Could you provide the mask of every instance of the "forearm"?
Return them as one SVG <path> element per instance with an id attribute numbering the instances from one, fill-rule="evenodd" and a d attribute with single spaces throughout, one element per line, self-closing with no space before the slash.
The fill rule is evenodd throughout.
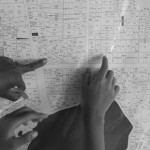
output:
<path id="1" fill-rule="evenodd" d="M 98 118 L 94 116 L 89 115 L 85 115 L 83 119 L 84 131 L 84 146 L 85 150 L 105 150 L 104 133 L 104 117 L 100 117 Z"/>

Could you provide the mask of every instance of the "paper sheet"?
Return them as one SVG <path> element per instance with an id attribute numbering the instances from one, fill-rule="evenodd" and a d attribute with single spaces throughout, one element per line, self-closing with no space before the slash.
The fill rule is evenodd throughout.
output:
<path id="1" fill-rule="evenodd" d="M 51 114 L 63 109 L 79 104 L 81 91 L 80 91 L 81 75 L 85 68 L 89 66 L 93 68 L 99 66 L 100 60 L 98 56 L 103 55 L 107 55 L 111 69 L 113 69 L 118 79 L 118 83 L 121 87 L 121 91 L 116 101 L 118 102 L 123 111 L 132 123 L 134 127 L 129 139 L 128 150 L 145 150 L 150 149 L 150 144 L 149 140 L 150 128 L 149 129 L 150 120 L 150 63 L 150 4 L 149 0 L 0 0 L 0 54 L 13 58 L 15 60 L 29 60 L 48 57 L 48 64 L 35 72 L 28 73 L 24 77 L 27 87 L 27 92 L 30 97 L 30 99 L 9 108 L 9 112 L 23 105 L 28 105 L 35 109 L 46 113 Z M 0 102 L 0 109 L 8 105 L 13 105 L 7 101 Z"/>

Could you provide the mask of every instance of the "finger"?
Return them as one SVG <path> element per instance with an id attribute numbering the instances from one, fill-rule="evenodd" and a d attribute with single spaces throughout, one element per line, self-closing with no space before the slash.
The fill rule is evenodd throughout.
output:
<path id="1" fill-rule="evenodd" d="M 117 96 L 120 90 L 120 87 L 117 85 L 116 84 L 114 91 L 115 89 L 116 96 Z"/>
<path id="2" fill-rule="evenodd" d="M 14 62 L 13 61 L 11 58 L 3 56 L 0 56 L 0 61 L 4 61 L 4 60 L 10 63 Z"/>
<path id="3" fill-rule="evenodd" d="M 22 75 L 16 83 L 16 86 L 21 89 L 24 90 L 26 89 L 26 87 L 25 83 L 22 78 Z"/>
<path id="4" fill-rule="evenodd" d="M 33 119 L 32 122 L 35 123 L 41 122 L 43 119 Z"/>
<path id="5" fill-rule="evenodd" d="M 17 93 L 13 91 L 11 89 L 9 90 L 8 91 L 5 97 L 6 98 L 12 101 L 16 101 L 23 95 L 21 93 Z"/>
<path id="6" fill-rule="evenodd" d="M 24 73 L 36 70 L 36 69 L 41 67 L 45 65 L 47 63 L 47 59 L 45 58 L 40 60 L 29 64 L 23 65 L 18 66 L 18 68 L 21 74 L 22 73 L 23 74 Z"/>
<path id="7" fill-rule="evenodd" d="M 108 82 L 112 83 L 113 78 L 114 76 L 114 72 L 111 70 L 109 70 L 106 75 L 106 80 L 107 78 Z"/>
<path id="8" fill-rule="evenodd" d="M 27 126 L 30 124 L 27 122 L 22 125 Z"/>
<path id="9" fill-rule="evenodd" d="M 115 77 L 113 77 L 112 84 L 113 88 L 116 84 L 116 80 L 117 81 Z"/>
<path id="10" fill-rule="evenodd" d="M 46 115 L 42 113 L 32 112 L 26 112 L 22 114 L 17 116 L 13 119 L 14 123 L 12 127 L 12 131 L 13 130 L 18 127 L 22 124 L 23 124 L 30 121 L 31 120 L 36 120 L 34 119 L 41 121 L 41 120 L 46 118 L 47 116 Z"/>
<path id="11" fill-rule="evenodd" d="M 14 144 L 14 146 L 15 144 L 17 148 L 21 147 L 21 146 L 26 144 L 30 142 L 35 139 L 38 135 L 38 132 L 34 131 L 30 131 L 32 132 L 29 132 L 20 137 L 17 138 L 13 140 Z"/>
<path id="12" fill-rule="evenodd" d="M 29 112 L 36 112 L 30 108 L 25 106 L 26 107 L 19 108 L 21 109 L 16 110 L 10 114 L 7 115 L 10 117 L 15 117 L 15 116 L 23 114 Z"/>
<path id="13" fill-rule="evenodd" d="M 105 78 L 106 75 L 108 70 L 108 60 L 106 56 L 103 56 L 102 65 L 98 73 L 98 76 L 101 78 Z"/>
<path id="14" fill-rule="evenodd" d="M 21 64 L 19 62 L 14 62 L 14 63 L 18 68 Z"/>
<path id="15" fill-rule="evenodd" d="M 28 99 L 30 97 L 24 92 L 25 91 L 19 88 L 11 88 L 11 91 L 18 93 L 20 93 L 24 99 Z"/>
<path id="16" fill-rule="evenodd" d="M 90 70 L 91 69 L 87 69 L 83 76 L 82 87 L 85 87 L 89 85 L 90 79 L 90 73 L 91 75 Z"/>
<path id="17" fill-rule="evenodd" d="M 11 83 L 13 88 L 14 87 L 16 86 L 21 89 L 24 90 L 26 89 L 26 86 L 21 75 L 18 76 L 14 79 L 13 80 Z"/>

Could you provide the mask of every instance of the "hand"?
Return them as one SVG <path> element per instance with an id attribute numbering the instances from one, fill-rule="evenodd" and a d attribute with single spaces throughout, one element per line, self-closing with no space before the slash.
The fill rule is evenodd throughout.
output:
<path id="1" fill-rule="evenodd" d="M 116 79 L 115 79 L 113 71 L 109 70 L 108 72 L 108 61 L 106 57 L 104 56 L 102 61 L 102 65 L 100 69 L 95 75 L 93 79 L 92 80 L 92 75 L 89 69 L 86 72 L 83 79 L 82 90 L 82 98 L 81 105 L 84 113 L 88 113 L 98 117 L 104 117 L 107 110 L 112 103 L 116 97 L 120 89 L 119 86 L 116 85 Z"/>
<path id="2" fill-rule="evenodd" d="M 24 107 L 20 109 L 15 111 L 12 113 L 7 115 L 0 119 L 0 149 L 3 150 L 16 150 L 21 146 L 30 142 L 38 136 L 38 133 L 36 131 L 32 131 L 25 134 L 17 138 L 14 137 L 14 130 L 22 124 L 24 124 L 30 121 L 31 120 L 35 122 L 38 122 L 46 118 L 46 115 L 41 113 L 38 113 L 27 107 Z"/>
<path id="3" fill-rule="evenodd" d="M 38 68 L 41 67 L 46 64 L 47 60 L 48 59 L 42 59 L 33 63 L 27 64 L 25 65 L 14 62 L 9 58 L 7 57 L 2 57 L 4 56 L 0 57 L 0 97 L 2 97 L 8 99 L 12 101 L 14 101 L 18 100 L 21 96 L 23 91 L 26 89 L 25 84 L 22 78 L 22 74 L 32 71 L 33 71 Z M 20 91 L 21 92 L 16 92 L 11 90 L 11 88 L 15 87 L 16 85 Z"/>

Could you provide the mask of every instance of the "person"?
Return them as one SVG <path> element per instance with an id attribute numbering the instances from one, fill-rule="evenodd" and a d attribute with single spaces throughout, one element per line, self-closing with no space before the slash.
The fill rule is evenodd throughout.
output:
<path id="1" fill-rule="evenodd" d="M 81 104 L 83 116 L 84 139 L 84 150 L 105 150 L 104 131 L 104 122 L 105 114 L 108 109 L 116 97 L 120 89 L 120 88 L 116 83 L 116 79 L 113 72 L 114 71 L 108 70 L 108 61 L 106 57 L 104 56 L 102 61 L 102 65 L 99 71 L 93 76 L 90 70 L 88 69 L 85 74 L 83 78 L 82 91 L 82 97 Z"/>
<path id="2" fill-rule="evenodd" d="M 38 132 L 36 131 L 32 131 L 25 134 L 21 136 L 16 138 L 14 137 L 14 133 L 15 129 L 21 125 L 26 123 L 32 120 L 34 122 L 39 122 L 46 118 L 48 116 L 44 114 L 36 112 L 30 108 L 26 107 L 23 107 L 5 116 L 0 119 L 0 149 L 3 150 L 15 150 L 19 148 L 21 146 L 25 144 L 30 142 L 38 136 Z M 42 59 L 25 65 L 14 62 L 10 59 L 11 58 L 1 56 L 0 59 L 0 97 L 1 97 L 14 101 L 18 100 L 20 97 L 24 95 L 24 91 L 26 88 L 25 84 L 22 78 L 22 74 L 32 71 L 46 64 L 47 60 L 46 59 Z"/>
<path id="3" fill-rule="evenodd" d="M 84 132 L 84 140 L 83 149 L 88 150 L 105 150 L 104 131 L 104 117 L 107 110 L 111 104 L 114 100 L 118 93 L 120 88 L 116 84 L 116 79 L 115 79 L 113 71 L 108 70 L 108 61 L 106 57 L 104 56 L 103 58 L 102 65 L 99 71 L 93 76 L 89 69 L 88 69 L 84 75 L 83 79 L 82 88 L 82 97 L 81 104 L 82 112 Z M 16 139 L 13 136 L 13 132 L 12 132 L 17 126 L 30 120 L 33 120 L 40 121 L 46 117 L 45 115 L 37 113 L 31 109 L 29 108 L 23 108 L 21 109 L 16 111 L 11 114 L 5 116 L 4 118 L 0 119 L 0 133 L 2 133 L 0 137 L 0 141 L 2 141 L 0 145 L 0 147 L 4 147 L 3 149 L 11 150 L 15 150 L 16 149 L 22 145 L 32 140 L 36 137 L 37 137 L 37 132 L 33 131 L 24 135 L 23 136 Z M 21 73 L 20 70 L 32 71 L 33 70 L 39 67 L 33 67 L 33 63 L 31 68 L 30 69 L 29 65 L 22 67 L 25 69 L 19 69 L 21 65 L 15 65 L 18 74 L 18 69 L 19 71 L 19 78 Z M 10 95 L 16 99 L 21 96 L 20 94 L 24 92 L 20 92 L 17 96 L 14 93 Z M 23 91 L 23 83 L 21 79 L 22 84 L 18 83 L 18 81 L 17 84 Z M 41 65 L 37 65 L 37 63 L 35 64 L 38 66 L 43 66 Z M 17 82 L 12 82 L 15 83 L 14 86 Z M 5 92 L 8 93 L 10 92 Z M 4 143 L 6 144 L 1 144 Z"/>

